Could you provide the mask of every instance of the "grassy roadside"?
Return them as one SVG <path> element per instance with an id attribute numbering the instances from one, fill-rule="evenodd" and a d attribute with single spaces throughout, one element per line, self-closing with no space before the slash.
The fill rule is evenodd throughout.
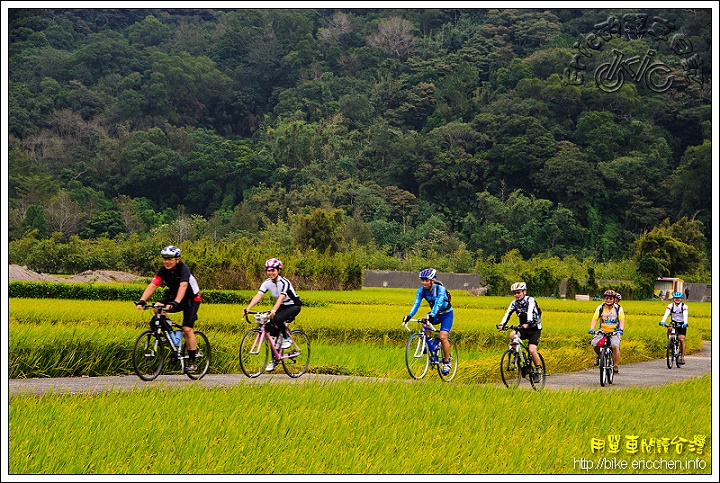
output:
<path id="1" fill-rule="evenodd" d="M 227 389 L 205 389 L 198 385 L 171 391 L 156 388 L 131 392 L 111 392 L 98 395 L 63 395 L 23 396 L 11 398 L 9 416 L 9 469 L 12 474 L 320 474 L 686 474 L 710 474 L 711 462 L 710 375 L 700 378 L 657 388 L 610 391 L 511 391 L 490 386 L 446 384 L 431 380 L 416 384 L 387 382 L 363 383 L 351 382 L 237 386 Z M 684 424 L 678 428 L 668 424 L 668 412 L 657 409 L 670 407 L 680 399 L 684 405 Z M 602 458 L 628 465 L 623 469 L 597 466 L 583 469 L 589 461 L 598 466 Z M 662 461 L 683 465 L 668 470 Z"/>
<path id="2" fill-rule="evenodd" d="M 132 374 L 131 354 L 134 340 L 147 325 L 150 315 L 125 302 L 112 301 L 50 300 L 11 298 L 10 303 L 8 377 L 58 377 Z M 404 365 L 404 347 L 409 334 L 400 324 L 412 301 L 412 291 L 399 289 L 373 289 L 354 292 L 312 292 L 313 296 L 325 302 L 322 306 L 304 307 L 294 326 L 301 328 L 309 335 L 313 349 L 310 372 L 386 377 L 407 377 Z M 458 344 L 462 366 L 457 381 L 463 383 L 494 382 L 498 380 L 497 362 L 507 343 L 507 333 L 498 332 L 495 328 L 509 302 L 509 297 L 475 297 L 460 293 L 453 298 L 456 314 L 452 334 Z M 587 330 L 595 302 L 542 299 L 544 327 L 540 347 L 550 373 L 576 371 L 587 367 L 593 362 Z M 241 307 L 230 304 L 207 304 L 202 307 L 196 328 L 208 334 L 213 350 L 211 373 L 240 373 L 237 353 L 242 335 L 250 326 L 242 317 Z M 664 357 L 665 331 L 656 325 L 665 307 L 661 302 L 627 302 L 628 318 L 622 349 L 624 363 L 639 362 Z M 709 304 L 694 304 L 691 308 L 691 327 L 687 336 L 688 354 L 700 350 L 703 341 L 711 338 Z"/>

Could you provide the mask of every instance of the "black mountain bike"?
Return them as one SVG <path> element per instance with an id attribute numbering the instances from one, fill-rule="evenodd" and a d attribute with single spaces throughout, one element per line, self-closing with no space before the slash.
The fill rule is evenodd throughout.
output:
<path id="1" fill-rule="evenodd" d="M 156 303 L 152 306 L 146 305 L 143 310 L 151 308 L 158 309 L 160 313 L 154 314 L 150 322 L 150 327 L 139 335 L 134 345 L 132 357 L 134 369 L 140 379 L 146 381 L 152 381 L 160 375 L 167 360 L 169 366 L 176 369 L 185 374 L 191 379 L 198 380 L 204 376 L 208 371 L 211 359 L 211 348 L 207 337 L 200 331 L 194 330 L 197 346 L 196 356 L 195 360 L 196 368 L 194 372 L 186 371 L 188 357 L 185 341 L 182 332 L 182 328 L 169 319 L 163 309 L 164 305 Z"/>
<path id="2" fill-rule="evenodd" d="M 541 363 L 539 367 L 535 368 L 529 350 L 527 340 L 521 340 L 518 334 L 519 327 L 508 325 L 504 330 L 510 329 L 517 330 L 511 347 L 502 354 L 500 364 L 500 372 L 502 380 L 506 387 L 517 387 L 523 378 L 528 378 L 534 390 L 539 390 L 544 388 L 546 379 L 546 369 L 544 360 L 541 354 L 538 352 Z"/>
<path id="3" fill-rule="evenodd" d="M 669 325 L 670 329 L 671 327 L 670 333 L 666 347 L 666 361 L 668 369 L 672 369 L 674 363 L 678 369 L 681 365 L 681 353 L 679 339 L 678 340 L 676 329 L 674 325 Z M 661 325 L 666 326 L 665 323 Z"/>

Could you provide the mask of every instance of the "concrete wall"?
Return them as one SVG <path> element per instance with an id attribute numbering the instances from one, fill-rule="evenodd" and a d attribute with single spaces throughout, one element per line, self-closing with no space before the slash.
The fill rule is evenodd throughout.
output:
<path id="1" fill-rule="evenodd" d="M 411 288 L 416 288 L 420 287 L 419 272 L 393 271 L 367 270 L 363 270 L 363 287 Z M 444 286 L 450 290 L 465 290 L 477 293 L 486 290 L 482 285 L 480 276 L 476 274 L 469 274 L 443 273 L 438 271 L 436 279 L 442 282 Z"/>
<path id="2" fill-rule="evenodd" d="M 685 283 L 684 287 L 689 290 L 689 294 L 687 298 L 687 302 L 711 302 L 712 286 L 711 284 L 692 283 Z"/>

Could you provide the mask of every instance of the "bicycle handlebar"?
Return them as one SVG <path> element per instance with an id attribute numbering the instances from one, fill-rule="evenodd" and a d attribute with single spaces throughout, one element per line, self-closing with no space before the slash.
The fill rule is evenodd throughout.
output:
<path id="1" fill-rule="evenodd" d="M 244 313 L 245 318 L 248 323 L 252 323 L 254 322 L 250 320 L 248 316 L 258 314 L 267 315 L 271 312 L 269 311 L 248 311 Z M 269 316 L 265 321 L 266 323 L 269 319 Z M 257 318 L 253 321 L 257 322 Z"/>
<path id="2" fill-rule="evenodd" d="M 166 306 L 163 304 L 158 302 L 154 302 L 152 305 L 148 304 L 142 305 L 142 310 L 146 310 L 153 309 L 160 310 L 164 312 L 166 310 Z M 138 305 L 137 303 L 136 306 Z"/>
<path id="3" fill-rule="evenodd" d="M 434 327 L 427 319 L 421 319 L 410 319 L 407 321 L 402 323 L 402 325 L 407 331 L 412 332 L 412 330 L 408 327 L 408 323 L 411 322 L 419 323 L 424 325 L 429 329 L 435 332 L 436 332 L 440 331 Z"/>

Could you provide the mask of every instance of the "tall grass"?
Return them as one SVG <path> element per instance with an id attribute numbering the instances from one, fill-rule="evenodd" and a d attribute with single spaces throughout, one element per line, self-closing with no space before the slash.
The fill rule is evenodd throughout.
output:
<path id="1" fill-rule="evenodd" d="M 114 301 L 45 300 L 12 298 L 10 304 L 9 374 L 11 378 L 116 375 L 133 373 L 131 358 L 134 340 L 150 321 L 150 311 L 137 311 L 131 303 Z M 366 289 L 356 292 L 311 292 L 322 305 L 303 307 L 300 317 L 290 326 L 301 328 L 309 335 L 313 347 L 310 372 L 386 377 L 407 377 L 404 365 L 404 348 L 409 334 L 401 325 L 402 316 L 406 315 L 413 300 L 413 291 L 408 289 Z M 498 332 L 494 326 L 501 320 L 511 297 L 475 297 L 459 291 L 453 298 L 455 317 L 452 333 L 460 349 L 460 367 L 456 381 L 471 383 L 498 381 L 498 360 L 507 343 L 508 332 Z M 543 309 L 543 330 L 540 346 L 549 374 L 578 370 L 591 366 L 594 355 L 588 344 L 591 337 L 587 333 L 593 311 L 599 303 L 546 298 L 539 301 Z M 251 327 L 242 316 L 242 307 L 230 304 L 203 304 L 195 328 L 208 335 L 213 351 L 210 373 L 239 373 L 238 352 L 241 336 Z M 625 304 L 627 312 L 626 332 L 622 345 L 622 364 L 664 357 L 665 330 L 657 325 L 666 305 L 661 302 L 631 301 Z M 686 341 L 688 353 L 700 350 L 703 340 L 711 339 L 710 320 L 710 304 L 695 303 L 691 307 L 691 324 Z M 180 323 L 183 315 L 177 314 L 172 317 Z"/>
<path id="2" fill-rule="evenodd" d="M 9 400 L 9 473 L 14 474 L 292 474 L 585 474 L 578 464 L 584 458 L 597 462 L 601 456 L 625 461 L 700 460 L 705 467 L 673 469 L 672 474 L 711 474 L 710 376 L 662 387 L 611 391 L 596 390 L 542 391 L 498 389 L 492 385 L 447 384 L 428 380 L 418 384 L 344 381 L 329 383 L 242 385 L 226 389 L 207 389 L 197 385 L 170 391 L 153 388 L 130 392 L 111 391 L 96 395 L 20 395 Z M 588 474 L 668 474 L 668 469 L 633 469 L 631 465 L 625 470 L 592 468 Z M 592 448 L 616 435 L 620 438 L 618 453 Z M 667 446 L 667 453 L 650 441 L 677 441 L 678 437 L 694 443 L 705 441 L 703 448 L 687 443 Z M 666 410 L 683 401 L 682 425 L 670 424 L 673 413 Z M 636 454 L 628 441 L 638 441 Z"/>
<path id="3" fill-rule="evenodd" d="M 98 395 L 45 394 L 41 396 L 15 395 L 9 401 L 9 470 L 11 474 L 383 474 L 585 474 L 578 461 L 612 456 L 628 461 L 699 460 L 707 466 L 672 470 L 674 474 L 710 474 L 710 376 L 658 388 L 631 388 L 623 390 L 511 391 L 477 383 L 498 381 L 498 360 L 507 343 L 507 333 L 495 329 L 511 297 L 475 297 L 457 291 L 452 294 L 456 315 L 452 333 L 460 348 L 460 368 L 453 384 L 441 383 L 435 374 L 408 385 L 403 350 L 409 333 L 399 324 L 412 303 L 414 290 L 364 289 L 358 292 L 313 292 L 308 295 L 324 303 L 304 308 L 294 325 L 309 333 L 312 345 L 311 372 L 381 376 L 391 381 L 250 385 L 210 389 L 197 385 L 170 391 L 155 387 L 132 392 L 109 391 Z M 151 317 L 125 302 L 12 299 L 10 305 L 8 370 L 11 377 L 132 374 L 131 346 Z M 593 310 L 600 303 L 540 298 L 544 328 L 540 346 L 550 373 L 581 369 L 593 363 L 587 330 Z M 241 316 L 242 307 L 224 304 L 204 304 L 196 328 L 208 334 L 214 351 L 211 373 L 240 373 L 237 352 L 242 334 L 250 327 Z M 626 334 L 622 345 L 623 363 L 664 356 L 665 330 L 657 326 L 665 303 L 628 301 Z M 642 441 L 708 440 L 702 454 L 692 453 L 686 443 L 679 455 L 647 449 L 633 455 L 624 443 L 636 435 Z M 695 351 L 711 334 L 710 304 L 691 304 L 688 351 Z M 593 450 L 592 445 L 617 434 L 621 439 L 620 454 Z M 668 469 L 629 468 L 624 471 L 592 468 L 588 473 L 667 474 Z M 682 425 L 671 424 L 678 400 L 682 402 Z"/>

